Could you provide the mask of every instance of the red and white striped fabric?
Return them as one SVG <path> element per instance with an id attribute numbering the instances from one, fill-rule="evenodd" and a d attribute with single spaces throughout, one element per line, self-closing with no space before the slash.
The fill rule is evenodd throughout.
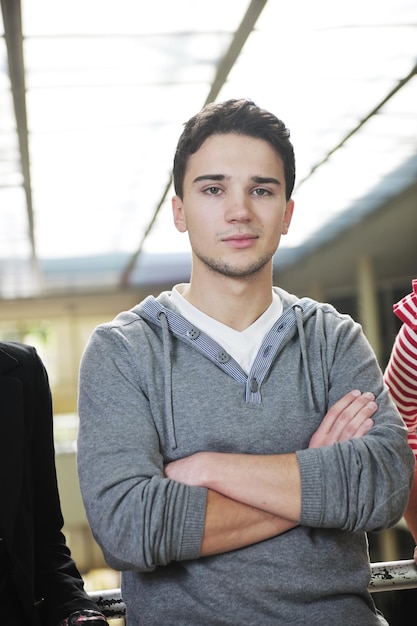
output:
<path id="1" fill-rule="evenodd" d="M 416 432 L 417 424 L 417 279 L 412 281 L 413 291 L 393 306 L 394 312 L 403 323 L 396 337 L 392 350 L 389 362 L 385 371 L 384 378 L 390 390 L 392 398 L 401 414 L 408 429 L 408 440 L 417 460 L 417 436 Z"/>

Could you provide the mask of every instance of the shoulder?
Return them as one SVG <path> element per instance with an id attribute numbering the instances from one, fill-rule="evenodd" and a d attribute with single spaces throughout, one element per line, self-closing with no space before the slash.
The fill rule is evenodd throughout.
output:
<path id="1" fill-rule="evenodd" d="M 315 320 L 317 323 L 320 319 L 324 323 L 328 322 L 339 323 L 346 321 L 354 323 L 354 320 L 348 315 L 340 312 L 331 303 L 317 301 L 309 297 L 299 297 L 275 286 L 274 290 L 282 300 L 284 311 L 291 309 L 298 309 L 302 316 L 304 322 L 308 319 Z"/>
<path id="2" fill-rule="evenodd" d="M 0 352 L 10 356 L 13 358 L 23 360 L 31 357 L 36 351 L 34 347 L 26 344 L 15 342 L 6 342 L 0 341 Z"/>
<path id="3" fill-rule="evenodd" d="M 150 334 L 153 335 L 156 327 L 162 326 L 159 319 L 160 314 L 168 309 L 173 309 L 169 295 L 169 292 L 162 292 L 157 298 L 150 296 L 129 310 L 120 312 L 112 321 L 105 322 L 97 326 L 92 333 L 92 338 L 98 339 L 98 338 L 110 340 L 115 339 L 132 339 L 135 337 L 140 342 L 140 338 Z"/>
<path id="4" fill-rule="evenodd" d="M 32 371 L 39 370 L 43 370 L 43 365 L 35 347 L 24 344 L 15 342 L 0 342 L 0 371 L 3 373 L 7 373 L 16 370 L 28 369 Z"/>

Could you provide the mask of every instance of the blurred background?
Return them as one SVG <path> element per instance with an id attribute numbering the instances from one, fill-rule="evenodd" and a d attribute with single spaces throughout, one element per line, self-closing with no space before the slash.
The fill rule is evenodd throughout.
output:
<path id="1" fill-rule="evenodd" d="M 384 368 L 398 327 L 391 305 L 411 290 L 411 280 L 417 276 L 417 3 L 413 0 L 350 0 L 349 4 L 325 0 L 212 0 L 208 3 L 197 0 L 70 0 L 0 0 L 0 339 L 22 341 L 36 346 L 48 369 L 54 399 L 58 473 L 68 541 L 79 566 L 91 588 L 117 587 L 119 575 L 107 568 L 87 526 L 75 469 L 78 365 L 92 328 L 142 299 L 190 278 L 189 240 L 174 229 L 171 216 L 171 167 L 175 146 L 185 121 L 207 102 L 246 97 L 277 114 L 290 129 L 296 155 L 295 213 L 289 234 L 283 238 L 274 263 L 275 283 L 294 293 L 328 301 L 360 322 Z M 402 522 L 395 529 L 370 539 L 373 561 L 411 558 L 412 543 Z M 396 607 L 390 624 L 408 624 Z"/>

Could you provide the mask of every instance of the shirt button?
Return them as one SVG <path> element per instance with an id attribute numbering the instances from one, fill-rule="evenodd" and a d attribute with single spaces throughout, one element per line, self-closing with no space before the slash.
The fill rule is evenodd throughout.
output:
<path id="1" fill-rule="evenodd" d="M 191 327 L 191 328 L 187 330 L 186 334 L 188 338 L 195 340 L 199 335 L 200 333 L 199 329 L 195 327 Z"/>
<path id="2" fill-rule="evenodd" d="M 250 382 L 250 391 L 253 393 L 257 392 L 259 387 L 257 380 L 254 378 L 252 378 Z"/>
<path id="3" fill-rule="evenodd" d="M 228 354 L 225 351 L 221 351 L 223 352 L 218 353 L 217 358 L 218 362 L 221 363 L 226 363 L 228 362 L 230 358 Z"/>

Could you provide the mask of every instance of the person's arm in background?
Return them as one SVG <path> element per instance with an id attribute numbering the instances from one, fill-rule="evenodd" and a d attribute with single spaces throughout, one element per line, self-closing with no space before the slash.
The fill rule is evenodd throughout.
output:
<path id="1" fill-rule="evenodd" d="M 408 441 L 417 459 L 417 436 L 416 432 L 417 424 L 417 280 L 413 280 L 413 292 L 394 305 L 394 312 L 403 323 L 396 337 L 388 364 L 384 374 L 385 381 L 389 388 L 393 399 L 408 429 Z M 406 522 L 416 544 L 417 544 L 417 468 L 407 507 L 404 515 Z M 417 563 L 417 546 L 413 555 Z"/>
<path id="2" fill-rule="evenodd" d="M 90 626 L 104 626 L 108 623 L 85 591 L 82 578 L 71 555 L 62 532 L 63 521 L 57 483 L 53 434 L 52 403 L 47 372 L 41 360 L 34 349 L 24 346 L 27 359 L 22 352 L 22 362 L 26 371 L 24 385 L 24 389 L 33 412 L 33 425 L 30 444 L 31 448 L 34 516 L 35 586 L 38 596 L 44 598 L 39 607 L 46 625 L 75 626 L 82 623 Z"/>

